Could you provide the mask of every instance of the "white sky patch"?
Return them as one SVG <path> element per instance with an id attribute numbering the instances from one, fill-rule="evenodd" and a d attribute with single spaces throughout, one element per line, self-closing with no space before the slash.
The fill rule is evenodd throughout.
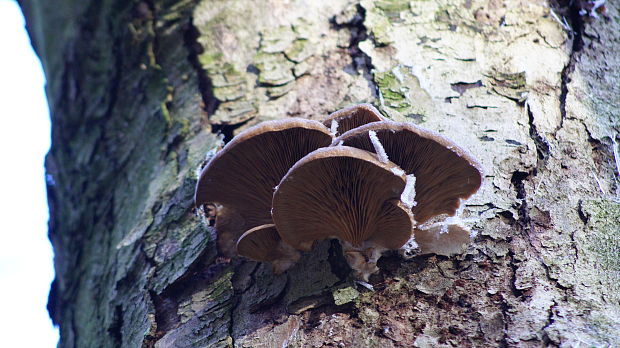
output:
<path id="1" fill-rule="evenodd" d="M 372 144 L 378 157 L 381 162 L 386 163 L 390 160 L 389 159 L 385 151 L 383 146 L 380 142 L 377 136 L 375 131 L 369 131 L 368 133 Z"/>
<path id="2" fill-rule="evenodd" d="M 418 204 L 415 200 L 416 192 L 415 188 L 416 177 L 412 174 L 407 175 L 406 184 L 404 189 L 401 195 L 401 201 L 410 209 Z"/>
<path id="3" fill-rule="evenodd" d="M 50 145 L 49 113 L 44 90 L 45 81 L 40 62 L 33 52 L 25 29 L 22 15 L 16 1 L 0 1 L 0 45 L 2 52 L 0 59 L 0 102 L 2 106 L 2 125 L 0 129 L 0 156 L 4 164 L 0 176 L 0 210 L 2 214 L 0 221 L 0 299 L 0 326 L 2 330 L 2 346 L 9 347 L 29 346 L 34 347 L 56 347 L 58 334 L 47 314 L 46 306 L 49 289 L 54 273 L 52 261 L 53 254 L 47 235 L 48 210 L 46 199 L 44 168 L 44 157 Z"/>

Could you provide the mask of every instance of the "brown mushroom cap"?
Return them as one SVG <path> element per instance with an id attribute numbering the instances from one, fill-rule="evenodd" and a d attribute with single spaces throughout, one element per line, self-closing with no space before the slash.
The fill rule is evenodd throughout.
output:
<path id="1" fill-rule="evenodd" d="M 274 188 L 296 161 L 320 147 L 328 146 L 332 140 L 329 130 L 319 122 L 305 119 L 291 118 L 282 120 L 264 122 L 239 134 L 220 151 L 213 158 L 201 172 L 195 192 L 195 202 L 198 207 L 208 203 L 220 205 L 215 227 L 218 234 L 218 247 L 223 256 L 233 257 L 237 240 L 244 232 L 256 226 L 272 223 L 270 211 Z"/>
<path id="2" fill-rule="evenodd" d="M 334 140 L 333 144 L 340 144 L 374 152 L 376 151 L 369 137 L 369 131 L 374 131 L 384 148 L 389 160 L 397 164 L 408 174 L 412 174 L 416 177 L 415 198 L 417 205 L 413 207 L 414 219 L 421 224 L 435 216 L 442 214 L 454 215 L 460 204 L 460 200 L 468 198 L 479 189 L 482 181 L 482 172 L 480 164 L 466 151 L 458 146 L 450 140 L 436 133 L 411 124 L 388 121 L 367 124 L 349 131 Z"/>
<path id="3" fill-rule="evenodd" d="M 338 126 L 335 135 L 339 135 L 358 127 L 373 122 L 382 121 L 384 119 L 376 108 L 370 104 L 360 104 L 358 105 L 352 106 L 335 112 L 326 117 L 322 122 L 326 127 L 331 128 L 332 124 L 332 121 L 336 121 Z"/>
<path id="4" fill-rule="evenodd" d="M 256 261 L 273 261 L 282 256 L 277 252 L 279 244 L 281 240 L 276 229 L 274 224 L 267 224 L 255 227 L 247 231 L 239 237 L 236 246 L 237 254 Z"/>
<path id="5" fill-rule="evenodd" d="M 427 230 L 423 229 L 414 229 L 414 233 L 415 239 L 420 249 L 419 255 L 432 253 L 438 255 L 451 256 L 462 252 L 465 246 L 471 242 L 471 235 L 469 230 L 462 226 L 454 224 L 446 226 L 447 230 L 443 233 L 441 232 L 442 226 L 435 226 Z"/>
<path id="6" fill-rule="evenodd" d="M 372 241 L 375 245 L 391 249 L 397 249 L 409 239 L 412 227 L 412 217 L 410 211 L 400 201 L 400 196 L 405 186 L 406 178 L 394 163 L 380 163 L 372 153 L 350 147 L 339 146 L 319 149 L 309 154 L 295 164 L 281 181 L 274 195 L 272 213 L 274 222 L 283 241 L 297 249 L 303 249 L 315 241 L 334 237 L 352 244 L 355 247 L 361 247 L 364 241 Z"/>
<path id="7" fill-rule="evenodd" d="M 237 254 L 256 261 L 266 261 L 271 262 L 275 274 L 281 274 L 295 264 L 300 258 L 300 253 L 282 241 L 276 229 L 274 224 L 265 224 L 251 229 L 247 231 L 241 236 L 237 242 Z"/>

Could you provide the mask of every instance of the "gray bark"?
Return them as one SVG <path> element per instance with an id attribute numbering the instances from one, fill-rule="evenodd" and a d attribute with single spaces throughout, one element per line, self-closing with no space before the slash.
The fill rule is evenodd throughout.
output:
<path id="1" fill-rule="evenodd" d="M 228 1 L 154 0 L 50 1 L 21 0 L 33 43 L 43 62 L 53 124 L 53 145 L 47 158 L 50 228 L 57 274 L 50 294 L 49 311 L 61 334 L 60 347 L 187 347 L 210 346 L 260 347 L 303 346 L 612 346 L 620 344 L 620 208 L 618 136 L 620 129 L 620 16 L 617 2 L 608 2 L 606 15 L 595 18 L 578 14 L 583 1 L 559 4 L 528 0 L 350 1 Z M 465 216 L 473 218 L 477 237 L 465 253 L 452 258 L 427 256 L 405 261 L 394 255 L 382 258 L 380 275 L 371 278 L 375 292 L 354 286 L 336 241 L 325 241 L 285 275 L 274 276 L 267 265 L 235 260 L 230 264 L 216 257 L 213 230 L 198 218 L 191 202 L 197 173 L 207 155 L 240 130 L 265 120 L 293 116 L 318 119 L 341 107 L 368 101 L 393 120 L 413 122 L 441 133 L 471 151 L 482 162 L 486 175 L 482 190 L 466 203 Z"/>

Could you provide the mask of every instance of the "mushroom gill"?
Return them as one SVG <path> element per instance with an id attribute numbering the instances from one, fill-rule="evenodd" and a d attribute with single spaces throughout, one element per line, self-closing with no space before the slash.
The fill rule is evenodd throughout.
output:
<path id="1" fill-rule="evenodd" d="M 398 249 L 410 238 L 413 222 L 410 210 L 399 200 L 406 184 L 406 177 L 393 162 L 382 163 L 370 152 L 346 146 L 340 146 L 319 149 L 309 154 L 296 163 L 283 178 L 274 194 L 272 213 L 274 222 L 283 241 L 297 249 L 306 250 L 316 241 L 334 237 L 342 241 L 344 253 L 370 253 L 358 256 L 368 259 L 368 255 L 387 249 Z"/>
<path id="2" fill-rule="evenodd" d="M 235 244 L 240 236 L 246 231 L 257 226 L 272 223 L 270 211 L 274 189 L 293 164 L 310 152 L 330 144 L 332 140 L 329 130 L 319 122 L 305 119 L 291 118 L 289 119 L 264 122 L 239 134 L 211 159 L 200 174 L 195 193 L 195 202 L 198 207 L 211 203 L 221 206 L 216 217 L 215 227 L 218 238 L 218 248 L 222 256 L 233 257 L 235 250 Z"/>
<path id="3" fill-rule="evenodd" d="M 198 207 L 213 203 L 216 214 L 217 247 L 221 256 L 231 257 L 235 254 L 254 260 L 271 262 L 275 273 L 280 273 L 292 266 L 300 257 L 299 250 L 308 251 L 319 240 L 336 237 L 341 243 L 345 257 L 359 278 L 366 279 L 377 270 L 377 260 L 386 249 L 400 249 L 407 256 L 431 253 L 450 255 L 460 252 L 471 238 L 459 217 L 447 218 L 443 214 L 454 216 L 463 201 L 479 190 L 482 180 L 480 165 L 469 153 L 442 136 L 414 125 L 386 120 L 370 104 L 361 104 L 333 113 L 321 122 L 296 118 L 264 122 L 239 134 L 209 161 L 200 174 L 195 194 L 195 202 Z"/>
<path id="4" fill-rule="evenodd" d="M 371 135 L 375 134 L 384 149 L 389 160 L 397 164 L 407 173 L 415 175 L 415 200 L 417 204 L 412 209 L 416 223 L 421 224 L 433 217 L 443 214 L 454 215 L 459 207 L 461 199 L 467 199 L 479 189 L 482 181 L 481 165 L 466 151 L 448 139 L 438 134 L 411 124 L 388 121 L 367 124 L 349 131 L 334 140 L 333 144 L 340 144 L 374 152 L 376 147 L 371 140 Z"/>

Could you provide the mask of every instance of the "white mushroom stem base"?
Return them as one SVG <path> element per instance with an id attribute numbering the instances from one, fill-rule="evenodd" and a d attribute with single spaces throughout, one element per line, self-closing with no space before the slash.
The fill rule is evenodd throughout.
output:
<path id="1" fill-rule="evenodd" d="M 415 238 L 415 234 L 412 234 L 410 238 L 399 250 L 400 255 L 405 259 L 410 259 L 414 257 L 415 256 L 419 255 L 420 249 L 420 247 Z"/>
<path id="2" fill-rule="evenodd" d="M 386 248 L 376 245 L 371 241 L 365 241 L 359 248 L 346 241 L 340 241 L 343 251 L 343 253 L 349 265 L 354 271 L 356 277 L 367 282 L 369 278 L 369 276 L 379 271 L 377 264 L 378 259 L 382 256 L 383 252 L 387 250 Z"/>

